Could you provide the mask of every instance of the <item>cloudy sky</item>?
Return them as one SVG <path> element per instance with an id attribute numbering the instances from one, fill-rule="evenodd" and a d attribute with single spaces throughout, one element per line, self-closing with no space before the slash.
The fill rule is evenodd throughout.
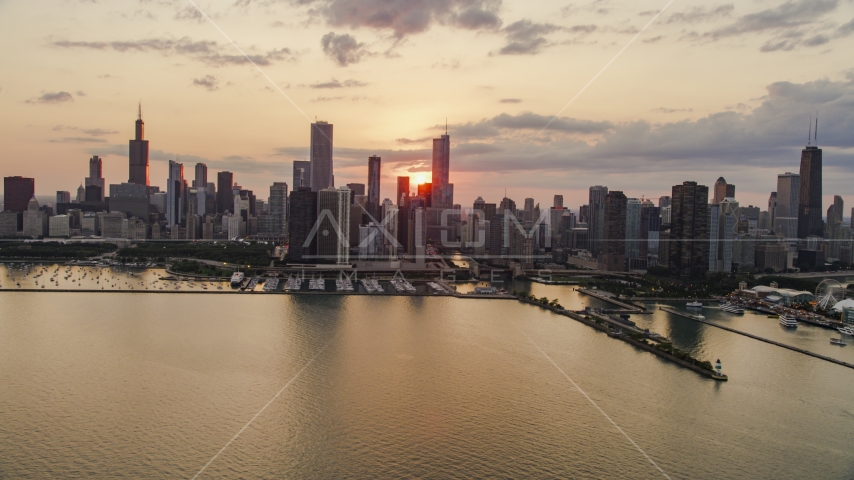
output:
<path id="1" fill-rule="evenodd" d="M 553 194 L 563 194 L 570 208 L 586 202 L 588 186 L 602 184 L 633 197 L 667 195 L 672 185 L 689 179 L 710 185 L 721 175 L 736 186 L 739 201 L 766 206 L 778 173 L 797 171 L 810 117 L 819 112 L 819 144 L 824 150 L 825 206 L 833 194 L 843 194 L 850 209 L 854 202 L 854 0 L 743 0 L 737 3 L 688 0 L 597 0 L 593 1 L 445 0 L 0 0 L 0 32 L 5 48 L 0 51 L 0 167 L 3 175 L 34 176 L 38 195 L 76 189 L 86 175 L 89 155 L 103 155 L 108 184 L 127 180 L 127 142 L 132 136 L 138 101 L 142 101 L 151 153 L 151 184 L 165 185 L 167 159 L 182 160 L 189 178 L 197 161 L 236 172 L 236 181 L 265 197 L 272 181 L 291 182 L 291 161 L 308 158 L 309 123 L 316 118 L 335 124 L 335 183 L 366 182 L 368 155 L 383 156 L 383 197 L 392 197 L 398 174 L 429 179 L 430 139 L 444 131 L 446 117 L 452 141 L 451 174 L 457 203 L 468 205 L 478 196 L 497 203 L 505 191 L 520 204 L 526 196 L 550 206 Z"/>

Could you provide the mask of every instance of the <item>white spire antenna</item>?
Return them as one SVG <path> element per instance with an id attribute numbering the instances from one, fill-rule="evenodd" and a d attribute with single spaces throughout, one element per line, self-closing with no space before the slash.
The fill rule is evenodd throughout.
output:
<path id="1" fill-rule="evenodd" d="M 815 126 L 814 140 L 815 146 L 818 146 L 817 138 L 818 126 L 818 110 L 817 112 Z"/>
<path id="2" fill-rule="evenodd" d="M 807 146 L 811 146 L 812 134 L 812 119 L 810 115 L 809 127 L 808 138 L 808 142 Z"/>

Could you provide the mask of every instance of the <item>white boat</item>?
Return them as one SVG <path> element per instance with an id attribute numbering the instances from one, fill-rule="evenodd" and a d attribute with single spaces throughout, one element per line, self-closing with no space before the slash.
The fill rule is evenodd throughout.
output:
<path id="1" fill-rule="evenodd" d="M 689 302 L 685 305 L 688 307 L 693 308 L 702 308 L 703 306 L 703 304 L 702 303 L 698 301 L 693 301 L 695 302 Z"/>
<path id="2" fill-rule="evenodd" d="M 779 322 L 782 326 L 790 328 L 794 328 L 798 326 L 797 318 L 792 315 L 784 314 L 779 316 Z"/>
<path id="3" fill-rule="evenodd" d="M 728 302 L 720 305 L 721 310 L 729 313 L 738 314 L 744 314 L 744 309 L 737 305 Z"/>
<path id="4" fill-rule="evenodd" d="M 244 273 L 240 272 L 236 272 L 232 275 L 231 280 L 231 284 L 233 287 L 237 287 L 241 286 L 243 282 L 245 277 Z"/>
<path id="5" fill-rule="evenodd" d="M 845 326 L 837 328 L 838 331 L 843 334 L 848 335 L 854 336 L 854 327 L 850 326 Z"/>
<path id="6" fill-rule="evenodd" d="M 834 345 L 844 346 L 848 345 L 840 338 L 831 338 L 830 341 L 830 343 Z"/>

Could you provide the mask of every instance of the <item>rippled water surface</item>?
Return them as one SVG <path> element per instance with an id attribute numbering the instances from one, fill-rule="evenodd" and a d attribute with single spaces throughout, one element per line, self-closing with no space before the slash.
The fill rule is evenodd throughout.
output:
<path id="1" fill-rule="evenodd" d="M 612 425 L 541 352 L 540 348 L 668 475 L 674 478 L 852 478 L 854 467 L 854 371 L 663 312 L 632 318 L 707 360 L 721 359 L 731 381 L 720 384 L 668 363 L 564 317 L 513 301 L 411 297 L 198 295 L 2 292 L 0 296 L 0 478 L 92 477 L 105 478 L 193 477 L 257 414 L 253 422 L 205 469 L 200 478 L 273 477 L 302 478 L 523 478 L 664 478 L 661 472 Z M 707 308 L 709 320 L 852 362 L 854 347 L 830 347 L 831 332 L 804 325 L 793 332 L 780 329 L 775 320 L 758 315 L 732 316 Z M 560 300 L 565 307 L 602 306 L 564 286 L 517 284 L 513 288 Z"/>

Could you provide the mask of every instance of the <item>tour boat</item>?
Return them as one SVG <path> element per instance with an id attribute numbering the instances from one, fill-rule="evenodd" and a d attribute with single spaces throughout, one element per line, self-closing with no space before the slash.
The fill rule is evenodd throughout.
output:
<path id="1" fill-rule="evenodd" d="M 840 338 L 831 338 L 830 341 L 830 343 L 834 345 L 844 346 L 847 344 Z"/>
<path id="2" fill-rule="evenodd" d="M 840 333 L 848 335 L 854 336 L 854 327 L 850 326 L 843 326 L 836 329 L 840 332 Z"/>
<path id="3" fill-rule="evenodd" d="M 794 328 L 798 326 L 797 318 L 793 315 L 784 314 L 779 316 L 779 324 L 785 327 Z"/>
<path id="4" fill-rule="evenodd" d="M 703 304 L 702 303 L 698 301 L 693 301 L 695 302 L 689 302 L 685 305 L 688 307 L 695 308 L 702 308 L 703 306 Z"/>
<path id="5" fill-rule="evenodd" d="M 233 287 L 237 287 L 241 286 L 243 282 L 245 277 L 244 273 L 240 272 L 236 272 L 232 275 L 231 280 L 231 284 Z"/>
<path id="6" fill-rule="evenodd" d="M 745 310 L 741 307 L 737 305 L 730 303 L 725 303 L 720 306 L 721 310 L 722 310 L 729 313 L 738 314 L 743 314 Z"/>

